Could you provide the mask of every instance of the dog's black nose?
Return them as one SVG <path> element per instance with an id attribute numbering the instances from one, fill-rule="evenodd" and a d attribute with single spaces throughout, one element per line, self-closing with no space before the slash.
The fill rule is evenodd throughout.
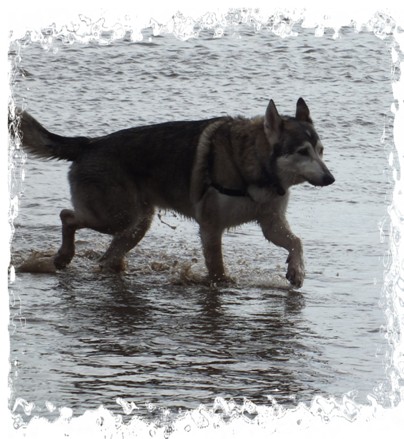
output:
<path id="1" fill-rule="evenodd" d="M 326 186 L 330 185 L 335 182 L 335 179 L 331 173 L 327 173 L 323 178 L 323 185 Z"/>

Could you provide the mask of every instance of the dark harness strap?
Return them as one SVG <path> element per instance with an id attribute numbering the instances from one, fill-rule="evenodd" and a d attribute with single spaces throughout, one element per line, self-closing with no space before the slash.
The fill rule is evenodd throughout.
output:
<path id="1" fill-rule="evenodd" d="M 217 190 L 220 193 L 228 196 L 237 197 L 249 197 L 249 194 L 247 190 L 241 189 L 233 189 L 224 187 L 216 183 L 212 182 L 211 182 L 210 186 Z"/>

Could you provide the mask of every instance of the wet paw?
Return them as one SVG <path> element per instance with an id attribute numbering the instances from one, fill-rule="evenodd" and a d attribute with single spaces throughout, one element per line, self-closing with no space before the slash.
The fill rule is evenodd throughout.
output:
<path id="1" fill-rule="evenodd" d="M 305 274 L 304 265 L 300 263 L 298 263 L 294 264 L 290 262 L 288 266 L 286 277 L 293 287 L 299 288 L 303 285 L 304 277 L 305 279 Z"/>
<path id="2" fill-rule="evenodd" d="M 232 278 L 226 275 L 222 275 L 220 276 L 208 277 L 207 280 L 210 286 L 219 286 L 224 287 L 229 286 L 233 286 L 237 283 Z"/>
<path id="3" fill-rule="evenodd" d="M 66 255 L 63 255 L 59 253 L 57 253 L 53 258 L 53 262 L 55 269 L 64 269 L 70 262 L 72 258 L 73 257 L 66 257 Z"/>
<path id="4" fill-rule="evenodd" d="M 119 273 L 123 272 L 127 269 L 127 265 L 126 261 L 122 259 L 122 260 L 118 261 L 110 262 L 105 261 L 105 260 L 99 263 L 99 268 L 102 273 Z"/>

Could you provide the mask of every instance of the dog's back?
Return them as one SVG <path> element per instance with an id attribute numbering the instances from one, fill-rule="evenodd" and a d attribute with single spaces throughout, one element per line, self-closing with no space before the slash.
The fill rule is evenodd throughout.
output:
<path id="1" fill-rule="evenodd" d="M 29 153 L 40 158 L 73 161 L 69 175 L 73 201 L 76 197 L 76 186 L 81 183 L 99 181 L 99 186 L 106 186 L 118 178 L 126 178 L 132 181 L 143 194 L 146 201 L 148 195 L 153 199 L 147 201 L 163 208 L 172 208 L 187 216 L 193 216 L 192 208 L 189 204 L 190 196 L 189 192 L 191 176 L 196 150 L 201 135 L 205 127 L 222 118 L 217 118 L 195 121 L 180 121 L 135 127 L 118 131 L 107 135 L 93 138 L 85 137 L 71 137 L 58 135 L 46 130 L 34 117 L 25 111 L 17 113 L 20 119 L 19 125 L 23 148 Z"/>

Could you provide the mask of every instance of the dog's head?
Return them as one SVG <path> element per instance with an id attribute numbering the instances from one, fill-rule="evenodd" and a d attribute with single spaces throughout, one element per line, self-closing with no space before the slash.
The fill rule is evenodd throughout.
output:
<path id="1" fill-rule="evenodd" d="M 303 99 L 299 98 L 296 107 L 296 113 L 295 117 L 290 117 L 280 116 L 273 101 L 270 100 L 264 119 L 264 128 L 266 137 L 272 149 L 272 160 L 271 172 L 275 172 L 281 186 L 286 191 L 291 185 L 307 182 L 315 186 L 326 186 L 332 184 L 335 179 L 323 161 L 323 146 L 311 120 L 309 108 Z"/>

